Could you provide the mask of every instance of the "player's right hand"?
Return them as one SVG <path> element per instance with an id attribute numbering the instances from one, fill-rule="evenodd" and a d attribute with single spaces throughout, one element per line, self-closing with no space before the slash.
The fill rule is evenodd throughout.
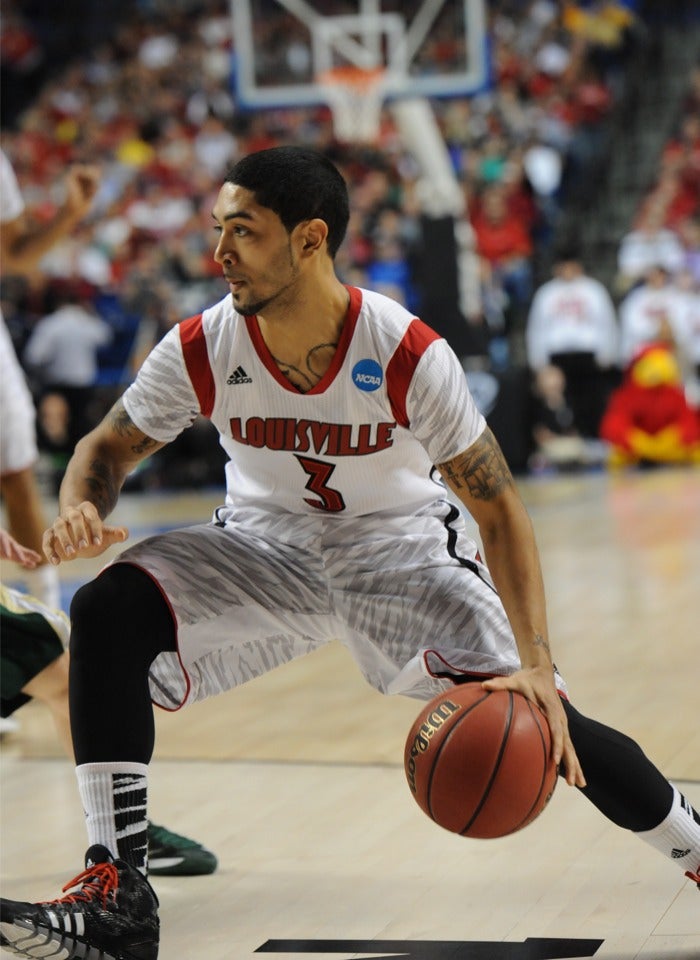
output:
<path id="1" fill-rule="evenodd" d="M 483 688 L 489 690 L 497 690 L 501 689 L 517 691 L 537 705 L 545 715 L 549 724 L 552 741 L 552 755 L 557 767 L 561 764 L 566 781 L 570 786 L 586 787 L 586 781 L 569 733 L 567 718 L 554 683 L 554 673 L 551 668 L 535 667 L 517 671 L 510 675 L 490 678 L 482 683 Z"/>
<path id="2" fill-rule="evenodd" d="M 43 552 L 49 562 L 54 565 L 79 558 L 92 558 L 101 554 L 114 544 L 124 542 L 129 536 L 127 527 L 105 525 L 100 517 L 94 504 L 88 501 L 84 501 L 78 505 L 64 508 L 54 522 L 44 533 L 42 543 Z"/>

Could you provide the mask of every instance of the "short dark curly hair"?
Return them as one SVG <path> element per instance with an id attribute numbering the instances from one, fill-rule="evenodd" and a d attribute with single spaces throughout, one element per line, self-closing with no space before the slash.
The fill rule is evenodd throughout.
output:
<path id="1" fill-rule="evenodd" d="M 235 163 L 224 179 L 252 192 L 257 203 L 271 210 L 278 215 L 286 230 L 290 232 L 300 223 L 317 217 L 328 225 L 327 250 L 333 260 L 345 236 L 349 219 L 349 200 L 346 182 L 335 165 L 324 154 L 309 148 L 294 146 L 280 146 L 248 154 Z"/>

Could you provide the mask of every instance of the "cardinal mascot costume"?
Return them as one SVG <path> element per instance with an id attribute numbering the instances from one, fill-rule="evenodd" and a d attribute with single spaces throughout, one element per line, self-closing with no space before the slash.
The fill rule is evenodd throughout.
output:
<path id="1" fill-rule="evenodd" d="M 700 410 L 693 408 L 686 399 L 680 369 L 672 349 L 664 343 L 653 343 L 640 350 L 628 366 L 622 384 L 612 393 L 600 426 L 600 437 L 610 445 L 610 465 L 645 464 L 700 463 Z"/>

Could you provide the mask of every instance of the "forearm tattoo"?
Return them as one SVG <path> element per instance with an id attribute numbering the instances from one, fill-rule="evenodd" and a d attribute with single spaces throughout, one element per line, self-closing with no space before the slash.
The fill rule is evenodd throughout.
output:
<path id="1" fill-rule="evenodd" d="M 90 462 L 89 475 L 84 479 L 90 492 L 90 499 L 102 519 L 106 518 L 116 505 L 119 493 L 119 488 L 107 464 L 100 460 L 96 459 Z"/>
<path id="2" fill-rule="evenodd" d="M 89 499 L 95 506 L 101 518 L 105 519 L 117 504 L 123 478 L 108 459 L 97 457 L 90 461 L 84 482 L 89 493 Z M 158 445 L 156 441 L 142 433 L 133 423 L 119 400 L 108 414 L 109 424 L 119 436 L 127 439 L 131 443 L 130 450 L 135 456 L 140 458 Z"/>
<path id="3" fill-rule="evenodd" d="M 274 359 L 280 370 L 301 393 L 307 392 L 317 384 L 326 372 L 332 360 L 333 355 L 337 347 L 337 343 L 321 343 L 310 349 L 305 359 L 303 369 L 274 356 Z"/>
<path id="4" fill-rule="evenodd" d="M 534 636 L 533 645 L 537 647 L 543 647 L 551 660 L 551 652 L 549 642 L 539 633 Z"/>
<path id="5" fill-rule="evenodd" d="M 437 465 L 439 470 L 455 490 L 467 490 L 474 499 L 487 500 L 494 499 L 505 488 L 513 483 L 512 476 L 499 445 L 490 429 L 486 428 L 483 434 L 466 452 L 451 460 Z"/>

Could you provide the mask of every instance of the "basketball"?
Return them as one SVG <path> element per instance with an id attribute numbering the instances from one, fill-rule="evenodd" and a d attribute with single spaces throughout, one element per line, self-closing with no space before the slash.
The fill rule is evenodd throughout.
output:
<path id="1" fill-rule="evenodd" d="M 500 837 L 516 832 L 532 822 L 544 809 L 553 793 L 558 771 L 551 757 L 551 739 L 547 720 L 537 706 L 518 693 L 511 691 L 486 691 L 477 683 L 468 683 L 439 694 L 426 705 L 416 719 L 407 737 L 404 755 L 404 766 L 409 787 L 417 803 L 430 818 L 445 829 L 465 837 L 486 839 Z"/>

